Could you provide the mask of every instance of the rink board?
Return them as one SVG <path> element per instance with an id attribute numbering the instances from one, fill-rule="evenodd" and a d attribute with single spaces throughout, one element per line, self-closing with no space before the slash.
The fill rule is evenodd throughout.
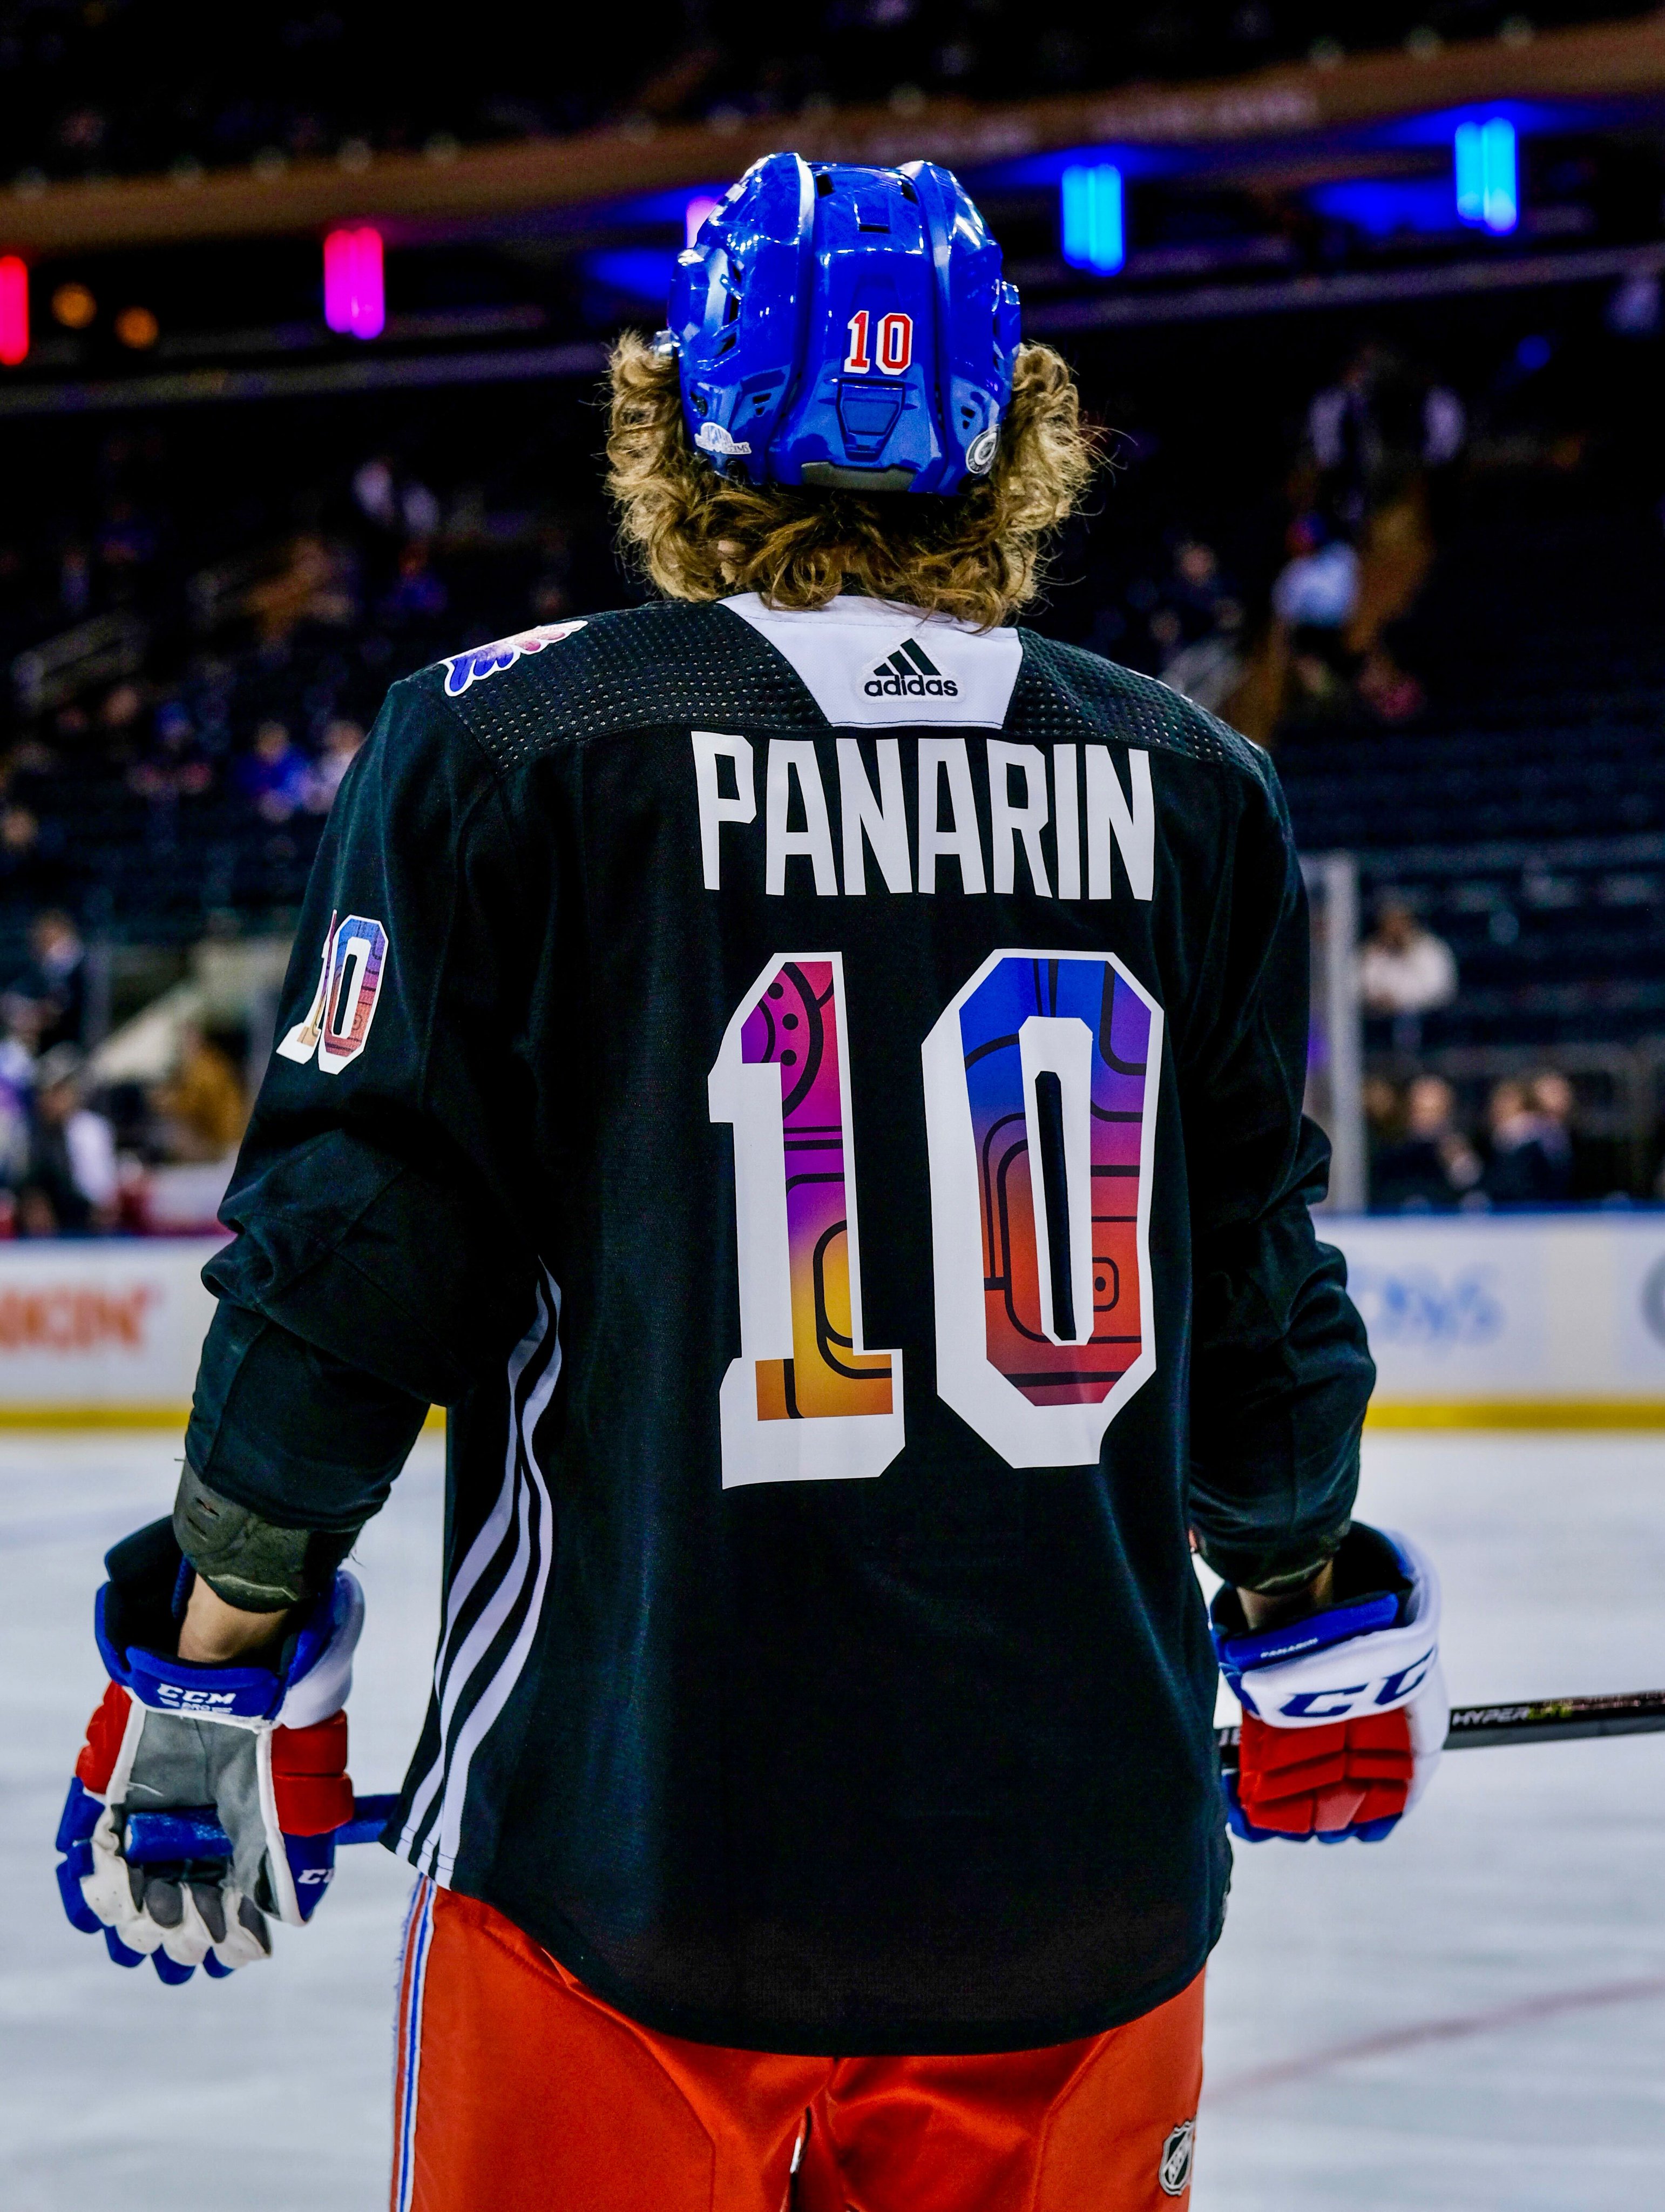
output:
<path id="1" fill-rule="evenodd" d="M 1665 1428 L 1665 1211 L 1620 1214 L 1394 1219 L 1325 1217 L 1320 1232 L 1346 1253 L 1350 1286 L 1366 1321 L 1379 1377 L 1370 1419 L 1378 1427 Z M 187 1414 L 200 1344 L 214 1305 L 200 1274 L 219 1239 L 186 1237 L 0 1245 L 0 1427 L 181 1427 Z"/>
<path id="2" fill-rule="evenodd" d="M 1379 1374 L 1370 1419 L 1380 1427 L 1665 1428 L 1665 1211 L 1633 1213 L 1323 1219 L 1319 1233 L 1340 1246 L 1347 1259 L 1349 1287 L 1365 1317 Z"/>
<path id="3" fill-rule="evenodd" d="M 215 1303 L 200 1278 L 203 1266 L 226 1239 L 214 1236 L 0 1243 L 0 1428 L 182 1430 L 188 1416 L 199 1352 Z"/>

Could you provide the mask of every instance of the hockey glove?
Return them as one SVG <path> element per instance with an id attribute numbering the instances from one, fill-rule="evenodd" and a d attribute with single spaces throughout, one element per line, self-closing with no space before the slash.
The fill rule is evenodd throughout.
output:
<path id="1" fill-rule="evenodd" d="M 340 1571 L 285 1638 L 278 1665 L 195 1666 L 173 1656 L 194 1574 L 165 1520 L 124 1540 L 110 1552 L 95 1612 L 96 1640 L 112 1680 L 88 1727 L 58 1834 L 59 1887 L 70 1922 L 87 1934 L 102 1933 L 112 1960 L 135 1967 L 148 1954 L 163 1982 L 186 1981 L 199 1963 L 214 1977 L 269 1954 L 267 1914 L 296 1925 L 308 1920 L 332 1876 L 336 1828 L 353 1817 L 344 1706 L 363 1615 L 362 1593 L 352 1575 Z M 130 1815 L 166 1810 L 201 1815 L 205 1856 L 161 1864 L 133 1865 L 123 1854 Z"/>
<path id="2" fill-rule="evenodd" d="M 1243 1840 L 1381 1840 L 1418 1800 L 1438 1761 L 1449 1723 L 1449 1705 L 1438 1659 L 1439 1585 L 1427 1556 L 1405 1538 L 1355 1524 L 1336 1553 L 1332 1598 L 1326 1607 L 1257 1632 L 1248 1631 L 1238 1593 L 1227 1585 L 1214 1598 L 1210 1619 L 1219 1664 L 1244 1708 L 1238 1772 L 1222 1777 L 1229 1826 Z"/>

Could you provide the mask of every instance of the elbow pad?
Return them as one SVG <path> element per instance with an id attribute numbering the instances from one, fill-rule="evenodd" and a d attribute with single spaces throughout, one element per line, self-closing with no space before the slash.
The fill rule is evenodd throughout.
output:
<path id="1" fill-rule="evenodd" d="M 173 1514 L 173 1534 L 185 1559 L 222 1601 L 247 1612 L 278 1612 L 313 1601 L 331 1586 L 336 1570 L 355 1543 L 360 1530 L 323 1532 L 281 1527 L 209 1488 L 187 1459 L 185 1464 Z"/>

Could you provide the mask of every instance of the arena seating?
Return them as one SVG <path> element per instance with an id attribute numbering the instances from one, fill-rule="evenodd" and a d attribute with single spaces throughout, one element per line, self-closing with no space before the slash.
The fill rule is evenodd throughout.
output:
<path id="1" fill-rule="evenodd" d="M 1303 848 L 1356 851 L 1366 898 L 1390 887 L 1406 893 L 1456 953 L 1462 985 L 1456 1006 L 1426 1020 L 1425 1044 L 1628 1041 L 1665 1026 L 1665 636 L 1656 614 L 1665 579 L 1665 539 L 1656 510 L 1532 519 L 1513 514 L 1470 524 L 1450 542 L 1409 641 L 1433 703 L 1410 729 L 1348 726 L 1289 738 L 1278 757 Z"/>

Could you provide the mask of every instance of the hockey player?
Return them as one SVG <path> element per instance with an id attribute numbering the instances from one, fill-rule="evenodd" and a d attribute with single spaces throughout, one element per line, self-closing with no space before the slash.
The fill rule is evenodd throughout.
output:
<path id="1" fill-rule="evenodd" d="M 1432 1577 L 1412 1547 L 1349 1525 L 1370 1364 L 1338 1257 L 1312 1234 L 1326 1148 L 1303 1117 L 1308 963 L 1301 879 L 1266 756 L 1160 685 L 1011 625 L 1091 465 L 1065 363 L 1019 340 L 1018 301 L 974 207 L 943 169 L 815 167 L 779 154 L 742 177 L 680 261 L 667 333 L 621 343 L 613 364 L 612 488 L 659 603 L 526 631 L 399 683 L 342 787 L 311 887 L 275 1051 L 233 1187 L 176 1513 L 111 1553 L 99 1631 L 112 1685 L 83 1751 L 61 1839 L 70 1915 L 169 1980 L 254 1960 L 320 1895 L 349 1793 L 342 1710 L 360 1604 L 342 1561 L 437 1401 L 451 1423 L 445 1597 L 431 1711 L 386 1841 L 418 1869 L 401 1994 L 395 2212 L 1145 2211 L 1187 2197 L 1201 2067 L 1202 1967 L 1220 1926 L 1229 1863 L 1212 1725 L 1217 1670 L 1187 1535 L 1225 1579 L 1214 1638 L 1250 1717 L 1227 1813 L 1239 1835 L 1380 1836 L 1406 1809 L 1441 1734 Z M 142 1869 L 122 1856 L 136 1808 L 214 1806 L 234 1856 Z"/>

